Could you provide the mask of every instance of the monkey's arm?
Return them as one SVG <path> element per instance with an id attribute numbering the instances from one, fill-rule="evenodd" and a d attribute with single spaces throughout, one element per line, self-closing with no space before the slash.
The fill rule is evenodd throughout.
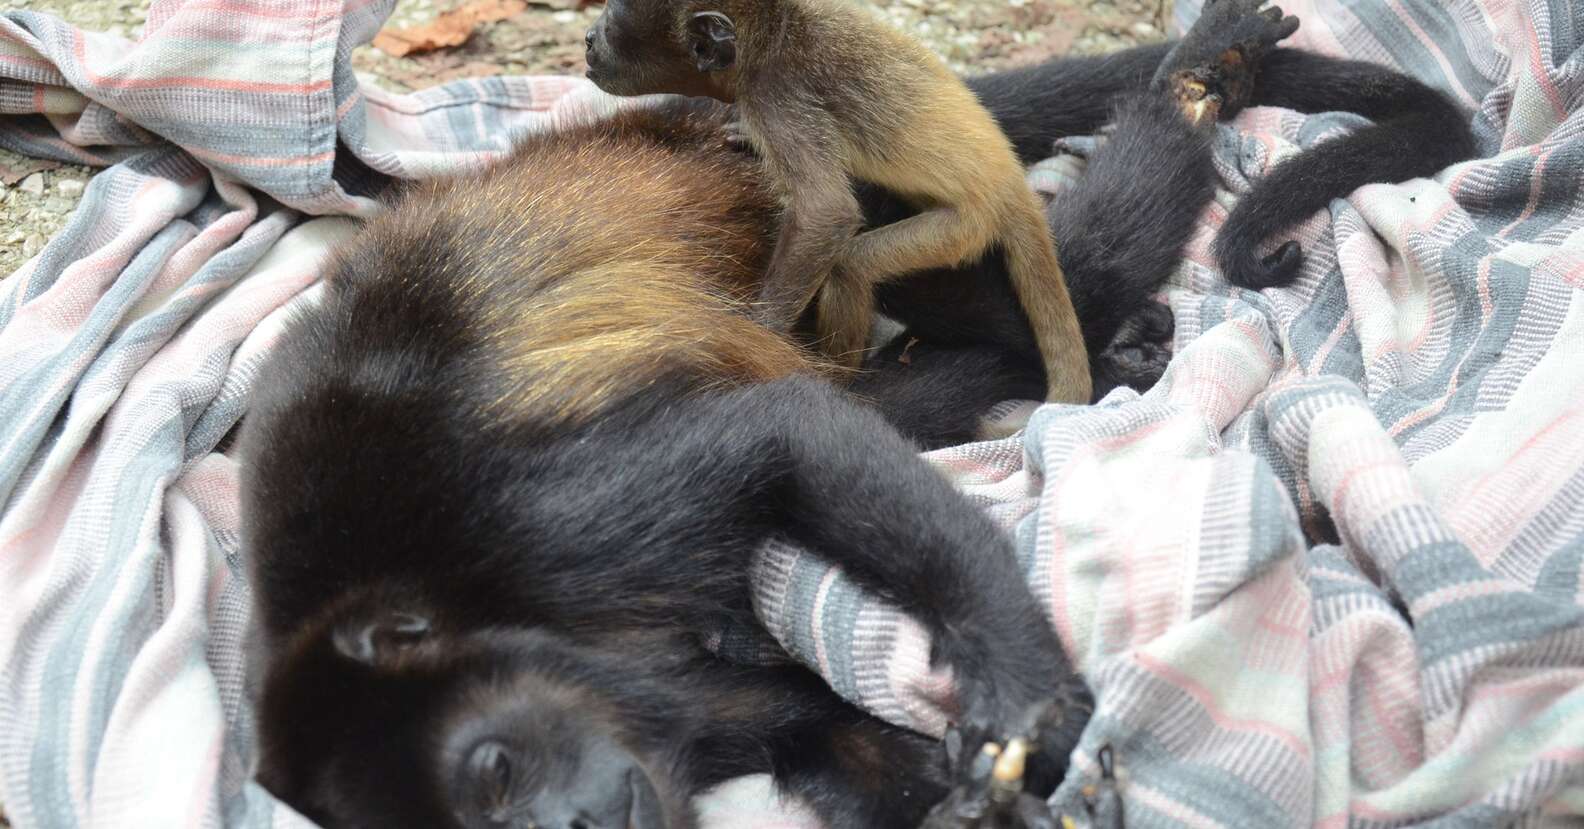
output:
<path id="1" fill-rule="evenodd" d="M 785 480 L 778 492 L 783 531 L 810 550 L 842 565 L 853 579 L 910 612 L 933 633 L 935 659 L 955 668 L 964 726 L 972 737 L 1000 740 L 1029 733 L 1041 716 L 1038 779 L 1055 786 L 1093 706 L 1086 687 L 1068 660 L 1044 612 L 1026 584 L 1007 536 L 916 455 L 913 448 L 879 416 L 821 381 L 793 378 L 759 387 L 753 409 L 761 428 L 772 428 Z"/>
<path id="2" fill-rule="evenodd" d="M 760 320 L 777 332 L 789 331 L 830 274 L 844 246 L 863 224 L 863 215 L 849 181 L 838 129 L 828 115 L 812 108 L 785 105 L 774 111 L 740 104 L 742 119 L 773 179 L 783 188 L 786 200 L 777 243 L 760 289 Z"/>

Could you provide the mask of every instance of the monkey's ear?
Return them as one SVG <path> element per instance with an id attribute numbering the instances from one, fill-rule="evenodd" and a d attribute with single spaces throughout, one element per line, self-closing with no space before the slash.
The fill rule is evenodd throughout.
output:
<path id="1" fill-rule="evenodd" d="M 687 35 L 690 48 L 696 60 L 699 71 L 704 72 L 723 71 L 736 63 L 735 26 L 731 18 L 721 12 L 710 11 L 693 14 L 687 25 Z"/>
<path id="2" fill-rule="evenodd" d="M 415 614 L 403 612 L 385 612 L 372 619 L 353 620 L 336 627 L 332 636 L 335 647 L 344 656 L 358 662 L 372 665 L 380 656 L 389 656 L 417 644 L 428 635 L 431 625 L 429 619 Z"/>

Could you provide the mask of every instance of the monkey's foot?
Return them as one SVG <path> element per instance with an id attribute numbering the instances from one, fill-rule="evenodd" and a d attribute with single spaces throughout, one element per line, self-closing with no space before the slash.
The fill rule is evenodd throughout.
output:
<path id="1" fill-rule="evenodd" d="M 1171 339 L 1174 332 L 1174 316 L 1168 306 L 1150 301 L 1124 323 L 1115 338 L 1093 361 L 1094 389 L 1097 400 L 1117 386 L 1126 386 L 1141 392 L 1146 391 L 1161 379 L 1172 357 Z"/>
<path id="2" fill-rule="evenodd" d="M 1230 115 L 1245 106 L 1252 94 L 1260 61 L 1272 47 L 1298 30 L 1299 19 L 1285 15 L 1279 7 L 1259 10 L 1265 0 L 1209 0 L 1200 17 L 1186 35 L 1168 54 L 1156 72 L 1153 84 L 1171 93 L 1186 118 L 1196 126 L 1212 123 L 1224 114 Z"/>

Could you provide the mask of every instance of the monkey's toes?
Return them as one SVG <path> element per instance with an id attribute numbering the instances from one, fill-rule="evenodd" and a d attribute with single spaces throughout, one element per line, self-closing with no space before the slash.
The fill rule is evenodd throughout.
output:
<path id="1" fill-rule="evenodd" d="M 1198 100 L 1217 93 L 1224 99 L 1223 110 L 1233 111 L 1245 105 L 1252 90 L 1259 63 L 1265 53 L 1297 30 L 1299 22 L 1296 17 L 1286 16 L 1279 7 L 1261 10 L 1258 0 L 1225 0 L 1205 7 L 1199 19 L 1166 58 L 1156 76 L 1157 82 L 1189 73 L 1207 89 L 1189 100 Z M 1184 111 L 1199 124 L 1207 114 L 1205 108 L 1184 106 Z M 1185 91 L 1181 82 L 1176 82 L 1172 90 L 1181 100 Z"/>
<path id="2" fill-rule="evenodd" d="M 1170 307 L 1150 300 L 1124 323 L 1113 341 L 1094 358 L 1095 395 L 1098 400 L 1119 385 L 1143 392 L 1154 386 L 1164 374 L 1173 355 L 1171 340 L 1175 330 L 1175 319 Z"/>

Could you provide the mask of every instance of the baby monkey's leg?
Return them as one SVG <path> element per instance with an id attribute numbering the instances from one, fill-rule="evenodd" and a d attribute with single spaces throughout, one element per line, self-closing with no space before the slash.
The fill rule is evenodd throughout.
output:
<path id="1" fill-rule="evenodd" d="M 993 211 L 987 207 L 965 209 L 942 205 L 894 223 L 860 233 L 849 242 L 840 263 L 852 278 L 865 280 L 871 287 L 917 271 L 940 267 L 955 267 L 967 263 L 983 252 L 994 239 Z"/>
<path id="2" fill-rule="evenodd" d="M 873 322 L 874 286 L 916 271 L 965 264 L 988 247 L 994 230 L 978 217 L 987 211 L 965 211 L 943 206 L 866 232 L 852 238 L 819 294 L 816 327 L 820 351 L 841 364 L 855 369 L 861 362 Z"/>

